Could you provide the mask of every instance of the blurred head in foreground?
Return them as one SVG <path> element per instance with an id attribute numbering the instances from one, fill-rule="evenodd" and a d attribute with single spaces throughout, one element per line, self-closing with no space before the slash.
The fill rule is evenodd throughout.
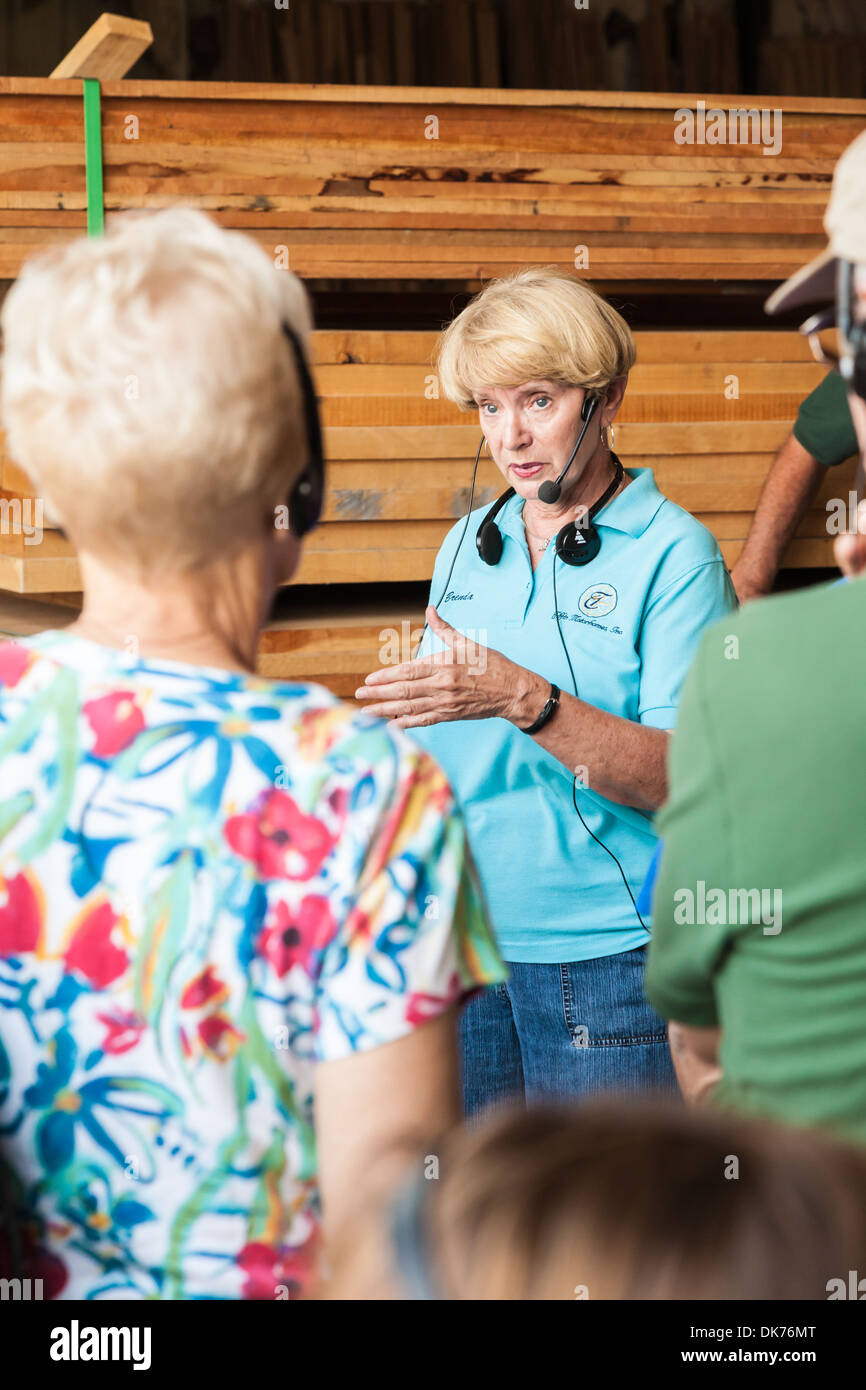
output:
<path id="1" fill-rule="evenodd" d="M 811 1135 L 728 1114 L 690 1111 L 673 1104 L 599 1102 L 581 1107 L 502 1111 L 480 1126 L 465 1128 L 418 1162 L 399 1194 L 384 1199 L 368 1230 L 334 1253 L 334 1279 L 327 1297 L 465 1300 L 690 1300 L 828 1299 L 850 1270 L 866 1268 L 866 1154 Z"/>

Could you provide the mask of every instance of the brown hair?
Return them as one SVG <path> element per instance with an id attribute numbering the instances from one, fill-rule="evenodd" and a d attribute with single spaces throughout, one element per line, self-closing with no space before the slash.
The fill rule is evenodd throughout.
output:
<path id="1" fill-rule="evenodd" d="M 826 1299 L 828 1281 L 866 1267 L 866 1152 L 821 1137 L 722 1112 L 700 1112 L 666 1103 L 600 1101 L 580 1107 L 508 1111 L 455 1135 L 447 1146 L 428 1209 L 433 1257 L 442 1286 L 456 1299 Z"/>

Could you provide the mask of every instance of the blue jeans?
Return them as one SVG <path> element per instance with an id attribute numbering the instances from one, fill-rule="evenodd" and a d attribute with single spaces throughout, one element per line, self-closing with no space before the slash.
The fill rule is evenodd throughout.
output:
<path id="1" fill-rule="evenodd" d="M 619 954 L 567 964 L 509 963 L 509 981 L 484 989 L 468 1001 L 459 1023 L 465 1111 L 470 1116 L 492 1104 L 516 1100 L 557 1100 L 613 1091 L 642 1091 L 679 1092 L 667 1042 L 665 1023 L 644 998 L 645 946 Z"/>

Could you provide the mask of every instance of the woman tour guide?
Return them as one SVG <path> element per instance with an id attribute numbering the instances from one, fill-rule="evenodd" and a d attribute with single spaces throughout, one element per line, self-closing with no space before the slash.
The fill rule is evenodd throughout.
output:
<path id="1" fill-rule="evenodd" d="M 667 733 L 674 728 L 682 683 L 704 629 L 737 605 L 725 564 L 712 534 L 659 491 L 650 468 L 624 468 L 613 449 L 614 426 L 636 353 L 631 332 L 619 314 L 578 277 L 555 267 L 529 267 L 489 284 L 445 330 L 437 356 L 441 390 L 464 410 L 477 410 L 485 446 L 507 486 L 495 505 L 477 508 L 450 530 L 436 558 L 425 636 L 413 661 L 371 673 L 357 694 L 370 712 L 393 717 L 436 757 L 457 792 L 509 978 L 476 994 L 461 1016 L 461 1044 L 465 1106 L 470 1113 L 515 1094 L 529 1097 L 675 1085 L 664 1025 L 642 994 L 648 931 L 635 903 L 656 843 L 651 818 L 666 796 Z"/>

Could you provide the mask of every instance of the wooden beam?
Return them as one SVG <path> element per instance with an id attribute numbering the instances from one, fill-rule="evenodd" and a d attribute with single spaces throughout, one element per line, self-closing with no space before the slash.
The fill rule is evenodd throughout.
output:
<path id="1" fill-rule="evenodd" d="M 142 54 L 154 42 L 150 23 L 104 12 L 87 31 L 51 73 L 51 78 L 63 79 L 78 78 L 96 78 L 102 81 L 123 79 Z"/>
<path id="2" fill-rule="evenodd" d="M 706 107 L 743 108 L 771 105 L 786 115 L 809 114 L 863 117 L 866 113 L 866 100 L 860 98 L 739 95 L 715 96 L 700 94 L 584 90 L 577 91 L 457 88 L 347 84 L 181 81 L 130 79 L 131 85 L 105 90 L 105 97 L 161 98 L 173 102 L 189 98 L 205 100 L 227 98 L 252 102 L 273 101 L 284 103 L 310 102 L 383 105 L 409 105 L 435 111 L 436 105 L 558 108 L 577 110 L 584 108 L 609 108 L 615 111 L 672 111 L 684 107 L 695 107 L 698 100 L 705 101 Z M 28 77 L 1 77 L 0 93 L 23 95 L 46 95 L 48 79 Z"/>

